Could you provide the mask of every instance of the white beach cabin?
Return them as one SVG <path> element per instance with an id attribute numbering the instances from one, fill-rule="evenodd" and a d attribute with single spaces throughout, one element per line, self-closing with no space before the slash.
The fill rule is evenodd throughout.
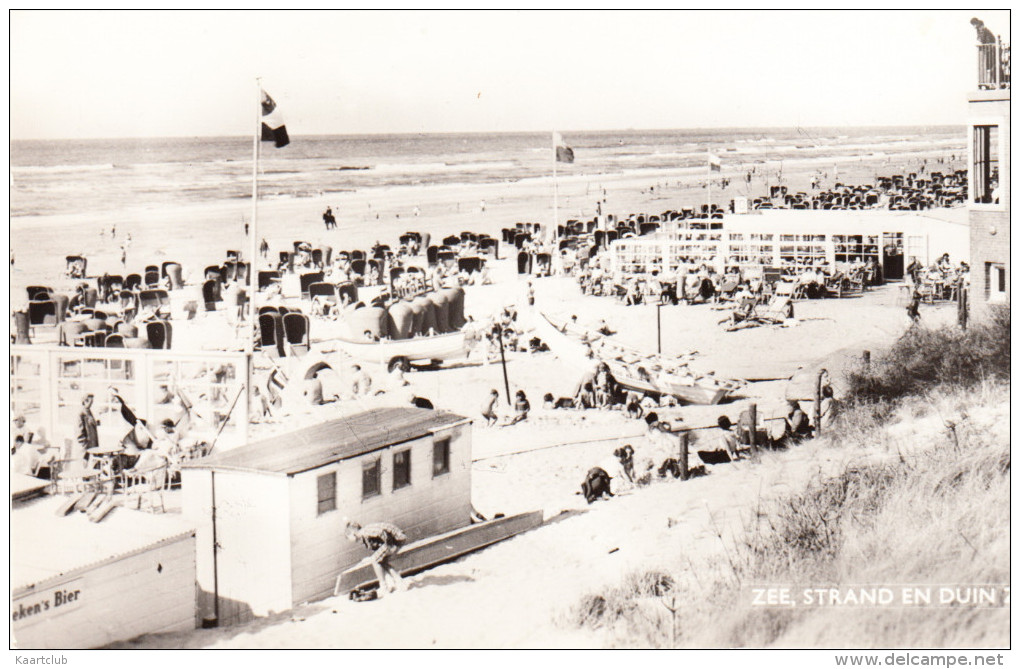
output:
<path id="1" fill-rule="evenodd" d="M 273 437 L 194 462 L 183 469 L 184 515 L 196 526 L 197 568 L 201 616 L 229 625 L 288 609 L 298 604 L 331 595 L 338 574 L 367 556 L 365 548 L 344 538 L 343 517 L 365 524 L 378 521 L 394 522 L 412 541 L 468 525 L 471 513 L 471 420 L 447 412 L 405 407 L 375 409 Z"/>
<path id="2" fill-rule="evenodd" d="M 44 496 L 23 500 L 13 499 L 10 517 L 11 558 L 11 648 L 28 649 L 75 649 L 99 647 L 150 633 L 189 631 L 196 627 L 195 535 L 189 524 L 178 514 L 152 514 L 119 507 L 101 523 L 91 523 L 86 515 L 73 510 L 67 517 L 54 513 L 66 500 L 61 496 Z"/>

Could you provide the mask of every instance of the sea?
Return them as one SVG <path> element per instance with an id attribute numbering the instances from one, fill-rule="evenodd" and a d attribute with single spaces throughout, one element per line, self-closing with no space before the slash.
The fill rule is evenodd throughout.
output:
<path id="1" fill-rule="evenodd" d="M 65 140 L 17 140 L 10 143 L 10 217 L 23 217 L 111 211 L 251 198 L 253 141 L 244 137 L 179 137 L 173 138 Z M 443 185 L 509 182 L 546 177 L 552 172 L 552 133 L 527 132 L 523 133 L 461 133 L 292 136 L 290 145 L 277 149 L 269 143 L 261 144 L 259 198 L 303 198 L 389 186 L 434 184 Z M 812 128 L 752 128 L 560 132 L 576 159 L 556 166 L 563 174 L 598 176 L 706 166 L 709 152 L 719 157 L 724 168 L 807 158 L 890 155 L 928 150 L 962 151 L 967 141 L 963 126 L 916 126 L 908 127 Z"/>

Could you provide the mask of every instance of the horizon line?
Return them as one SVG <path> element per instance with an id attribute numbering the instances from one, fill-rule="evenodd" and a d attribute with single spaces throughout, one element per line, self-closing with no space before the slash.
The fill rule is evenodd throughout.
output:
<path id="1" fill-rule="evenodd" d="M 626 133 L 682 131 L 686 132 L 736 130 L 836 129 L 871 128 L 911 128 L 922 127 L 945 128 L 965 128 L 967 123 L 867 124 L 819 125 L 710 126 L 662 128 L 617 128 L 558 130 L 562 133 Z M 382 131 L 347 133 L 333 133 L 289 134 L 291 138 L 406 136 L 435 135 L 518 135 L 551 133 L 551 130 L 501 130 L 497 131 L 479 130 L 418 132 L 414 131 L 386 132 Z M 74 141 L 106 141 L 176 139 L 251 139 L 251 134 L 202 135 L 184 134 L 164 135 L 112 136 L 96 137 L 39 137 L 11 138 L 9 142 Z"/>

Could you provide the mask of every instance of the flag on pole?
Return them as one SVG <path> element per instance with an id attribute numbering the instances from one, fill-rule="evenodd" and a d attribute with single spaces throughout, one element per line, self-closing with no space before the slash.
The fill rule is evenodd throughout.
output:
<path id="1" fill-rule="evenodd" d="M 708 153 L 708 162 L 710 171 L 721 172 L 721 160 L 716 154 Z"/>
<path id="2" fill-rule="evenodd" d="M 574 163 L 574 154 L 572 148 L 566 145 L 560 133 L 553 131 L 553 141 L 555 152 L 555 158 L 556 162 Z"/>
<path id="3" fill-rule="evenodd" d="M 263 89 L 261 102 L 262 110 L 261 141 L 273 141 L 276 147 L 280 148 L 289 144 L 289 139 L 282 115 L 276 109 L 276 104 L 270 96 Z"/>

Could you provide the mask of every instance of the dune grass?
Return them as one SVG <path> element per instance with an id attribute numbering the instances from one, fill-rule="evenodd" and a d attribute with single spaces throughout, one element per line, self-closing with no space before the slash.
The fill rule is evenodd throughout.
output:
<path id="1" fill-rule="evenodd" d="M 818 477 L 798 490 L 760 501 L 738 537 L 723 537 L 726 559 L 697 565 L 694 556 L 679 556 L 669 572 L 631 573 L 620 584 L 584 598 L 568 612 L 574 625 L 602 630 L 608 645 L 647 647 L 799 647 L 835 648 L 1000 647 L 1009 645 L 1009 608 L 766 608 L 750 606 L 749 588 L 755 585 L 961 585 L 1009 583 L 1009 311 L 1005 311 L 966 332 L 915 330 L 850 381 L 851 393 L 832 431 L 805 447 L 846 450 L 849 463 L 836 476 Z"/>

